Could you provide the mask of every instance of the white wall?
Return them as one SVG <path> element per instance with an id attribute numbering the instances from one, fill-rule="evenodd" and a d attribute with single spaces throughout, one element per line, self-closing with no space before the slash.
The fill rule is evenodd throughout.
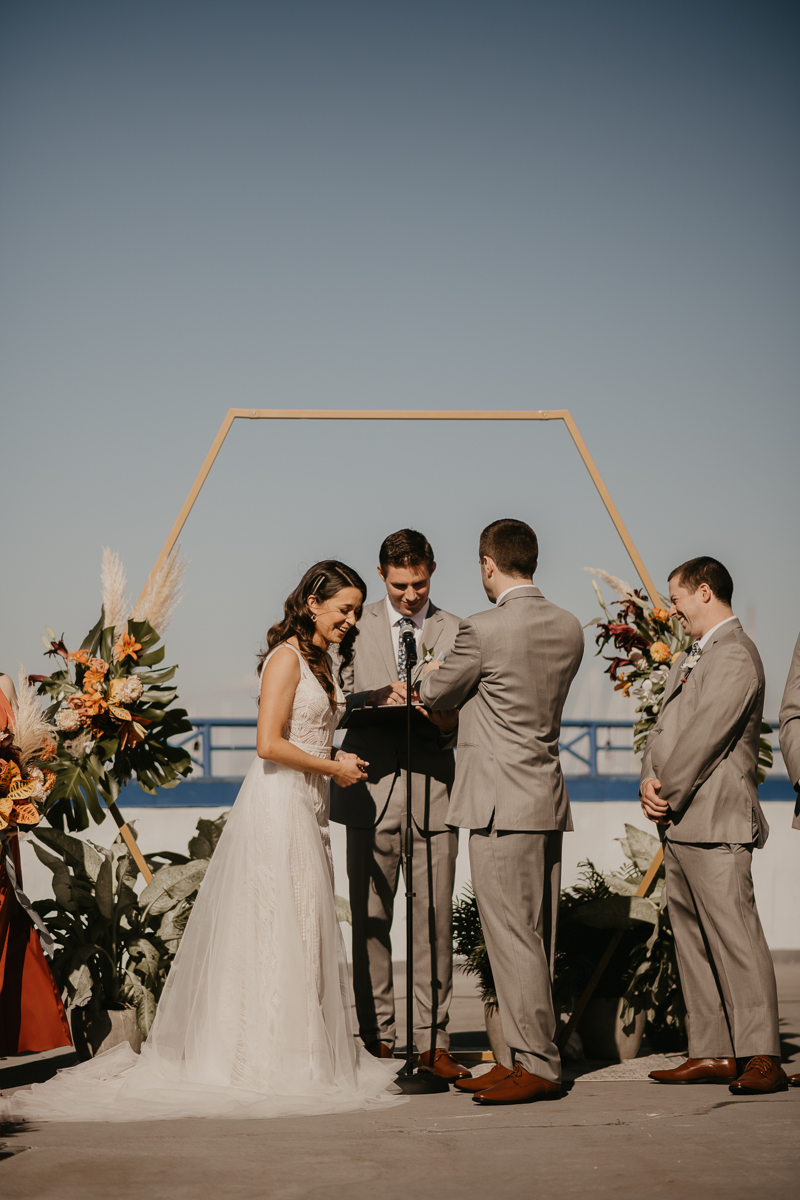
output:
<path id="1" fill-rule="evenodd" d="M 769 945 L 774 949 L 800 949 L 800 832 L 791 829 L 793 805 L 789 802 L 766 802 L 763 806 L 772 831 L 765 849 L 754 854 L 753 869 L 757 901 Z M 569 886 L 577 880 L 579 861 L 589 858 L 603 871 L 621 866 L 623 856 L 615 838 L 623 836 L 626 822 L 641 828 L 648 827 L 637 802 L 573 803 L 574 832 L 564 836 L 563 886 Z M 126 809 L 126 817 L 137 824 L 140 845 L 145 854 L 161 849 L 184 852 L 200 817 L 215 818 L 221 810 L 207 808 L 137 809 Z M 22 845 L 24 888 L 31 900 L 51 895 L 50 872 L 38 862 L 30 845 Z M 347 896 L 345 841 L 345 828 L 332 824 L 332 840 L 336 877 L 336 891 Z M 401 885 L 398 890 L 393 931 L 394 958 L 405 959 L 405 902 Z M 456 894 L 460 893 L 470 876 L 466 833 L 462 830 L 456 874 Z M 102 826 L 92 828 L 83 835 L 100 844 L 109 845 L 117 832 L 109 816 Z M 350 926 L 342 926 L 349 951 Z"/>

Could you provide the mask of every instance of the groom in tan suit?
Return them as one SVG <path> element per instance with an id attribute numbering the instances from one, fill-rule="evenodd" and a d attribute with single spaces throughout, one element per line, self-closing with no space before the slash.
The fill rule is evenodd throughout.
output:
<path id="1" fill-rule="evenodd" d="M 680 655 L 670 670 L 656 727 L 648 738 L 643 758 L 640 790 L 643 812 L 663 828 L 667 899 L 687 1013 L 689 1059 L 675 1069 L 651 1072 L 651 1078 L 665 1084 L 728 1083 L 733 1094 L 767 1093 L 785 1089 L 788 1081 L 780 1065 L 777 996 L 774 968 L 755 904 L 751 871 L 752 850 L 765 844 L 769 829 L 759 803 L 756 777 L 764 698 L 764 672 L 758 651 L 731 610 L 733 581 L 722 563 L 704 556 L 682 564 L 669 575 L 671 617 L 677 617 L 694 641 L 688 654 Z"/>
<path id="2" fill-rule="evenodd" d="M 348 727 L 342 749 L 359 754 L 368 764 L 368 779 L 343 790 L 331 785 L 331 819 L 347 825 L 347 860 L 352 918 L 354 988 L 360 1035 L 369 1051 L 379 1057 L 392 1057 L 396 1034 L 391 937 L 393 909 L 402 861 L 406 826 L 406 725 L 401 721 L 391 728 Z M 414 1032 L 420 1067 L 450 1081 L 469 1075 L 449 1054 L 448 1020 L 452 989 L 452 903 L 458 836 L 444 824 L 454 775 L 454 745 L 457 713 L 436 714 L 414 737 L 412 786 L 415 850 L 413 857 L 414 923 Z M 442 656 L 452 649 L 459 618 L 438 608 L 430 599 L 431 578 L 436 566 L 430 544 L 422 534 L 406 528 L 387 537 L 380 548 L 378 573 L 387 591 L 384 598 L 363 608 L 353 663 L 345 670 L 343 686 L 349 702 L 343 725 L 360 709 L 406 704 L 406 665 L 402 634 L 407 630 L 414 634 L 420 666 L 425 653 Z"/>
<path id="3" fill-rule="evenodd" d="M 419 690 L 424 703 L 433 709 L 460 707 L 456 778 L 447 819 L 451 825 L 468 829 L 472 881 L 496 986 L 504 1034 L 515 1063 L 510 1069 L 498 1064 L 487 1074 L 455 1083 L 481 1104 L 504 1104 L 543 1099 L 560 1094 L 561 1062 L 555 1043 L 556 1024 L 551 983 L 560 882 L 563 831 L 572 829 L 569 801 L 559 759 L 561 712 L 584 651 L 584 635 L 578 618 L 548 602 L 532 581 L 538 558 L 538 541 L 529 524 L 508 518 L 489 525 L 480 536 L 479 551 L 483 586 L 495 607 L 461 622 L 453 651 L 444 664 L 430 664 Z"/>

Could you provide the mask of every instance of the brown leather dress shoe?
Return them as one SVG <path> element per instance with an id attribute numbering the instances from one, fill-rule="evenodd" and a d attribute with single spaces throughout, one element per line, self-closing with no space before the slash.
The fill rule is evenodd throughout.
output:
<path id="1" fill-rule="evenodd" d="M 391 1059 L 394 1057 L 393 1048 L 387 1043 L 381 1041 L 377 1041 L 366 1045 L 366 1050 L 374 1057 L 385 1059 Z"/>
<path id="2" fill-rule="evenodd" d="M 490 1070 L 477 1077 L 471 1076 L 457 1080 L 454 1085 L 457 1090 L 467 1093 L 473 1093 L 487 1090 L 503 1080 L 512 1074 L 512 1068 L 505 1067 L 498 1063 L 493 1066 Z"/>
<path id="3" fill-rule="evenodd" d="M 742 1074 L 728 1087 L 732 1094 L 763 1094 L 786 1090 L 788 1086 L 788 1080 L 782 1068 L 767 1056 L 754 1056 L 746 1065 Z"/>
<path id="4" fill-rule="evenodd" d="M 512 1071 L 503 1079 L 492 1087 L 474 1094 L 473 1101 L 485 1105 L 502 1105 L 553 1099 L 561 1095 L 561 1084 L 543 1079 L 527 1071 L 518 1062 Z"/>
<path id="5" fill-rule="evenodd" d="M 737 1077 L 736 1059 L 731 1058 L 689 1058 L 681 1065 L 672 1069 L 652 1071 L 648 1074 L 650 1078 L 660 1083 L 675 1084 L 694 1084 L 698 1083 L 715 1084 L 731 1084 Z"/>
<path id="6" fill-rule="evenodd" d="M 786 1077 L 790 1086 L 796 1087 L 800 1087 L 800 1074 L 797 1074 Z"/>
<path id="7" fill-rule="evenodd" d="M 433 1053 L 433 1060 L 430 1050 L 418 1055 L 418 1066 L 420 1070 L 431 1073 L 450 1082 L 471 1077 L 469 1071 L 456 1061 L 447 1050 L 440 1048 Z"/>

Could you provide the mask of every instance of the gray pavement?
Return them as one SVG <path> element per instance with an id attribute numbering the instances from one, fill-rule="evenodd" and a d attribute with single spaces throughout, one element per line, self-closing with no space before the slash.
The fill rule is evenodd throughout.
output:
<path id="1" fill-rule="evenodd" d="M 414 1097 L 408 1104 L 384 1112 L 266 1121 L 183 1121 L 124 1124 L 51 1124 L 21 1130 L 5 1142 L 15 1153 L 0 1162 L 0 1194 L 4 1200 L 87 1200 L 146 1196 L 174 1200 L 324 1197 L 328 1200 L 383 1200 L 531 1196 L 544 1199 L 567 1196 L 618 1197 L 625 1195 L 796 1198 L 800 1192 L 800 1089 L 768 1097 L 734 1098 L 724 1086 L 663 1087 L 644 1080 L 617 1080 L 595 1076 L 582 1082 L 580 1076 L 558 1101 L 485 1110 L 461 1094 Z M 800 1072 L 800 962 L 777 962 L 785 1056 Z M 462 1046 L 480 1044 L 480 1006 L 470 980 L 458 978 L 452 1023 Z M 0 1082 L 19 1081 L 20 1060 L 0 1062 Z"/>

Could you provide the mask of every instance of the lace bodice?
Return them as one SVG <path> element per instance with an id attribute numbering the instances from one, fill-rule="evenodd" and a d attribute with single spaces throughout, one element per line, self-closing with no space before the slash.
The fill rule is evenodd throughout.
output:
<path id="1" fill-rule="evenodd" d="M 299 650 L 289 643 L 283 643 L 296 653 L 300 664 L 301 676 L 295 694 L 291 713 L 283 732 L 284 738 L 302 750 L 317 757 L 329 757 L 333 741 L 333 736 L 346 707 L 344 695 L 339 686 L 335 683 L 337 706 L 332 710 L 327 694 L 313 674 Z M 265 659 L 264 665 L 280 647 L 276 646 Z"/>

